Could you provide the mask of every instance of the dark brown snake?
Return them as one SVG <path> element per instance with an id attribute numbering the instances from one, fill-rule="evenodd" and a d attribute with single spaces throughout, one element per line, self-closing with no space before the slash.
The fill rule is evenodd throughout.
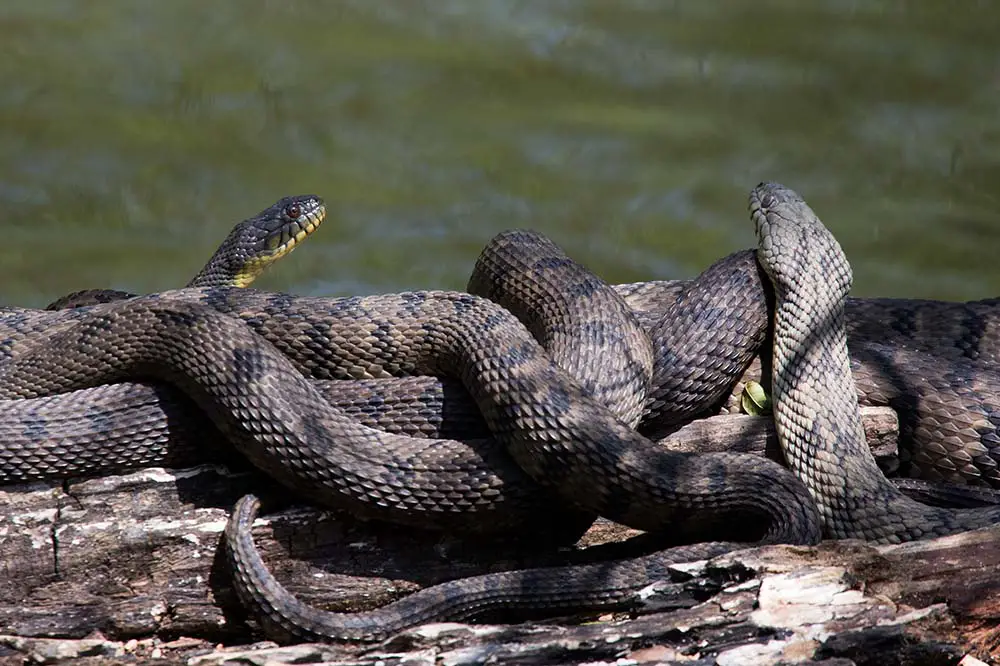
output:
<path id="1" fill-rule="evenodd" d="M 806 482 L 820 507 L 827 533 L 835 537 L 859 537 L 882 542 L 895 542 L 949 533 L 1000 522 L 1000 506 L 962 511 L 930 507 L 906 498 L 881 475 L 866 445 L 848 356 L 843 307 L 851 282 L 851 268 L 835 240 L 797 194 L 777 184 L 762 184 L 751 193 L 750 210 L 759 238 L 758 256 L 776 288 L 774 362 L 774 410 L 779 440 L 792 469 Z M 375 611 L 350 614 L 327 613 L 295 600 L 267 571 L 252 542 L 249 531 L 257 509 L 256 497 L 246 496 L 237 503 L 226 530 L 227 545 L 239 595 L 274 636 L 314 640 L 371 640 L 427 620 L 463 620 L 489 610 L 525 604 L 550 610 L 620 608 L 634 600 L 640 589 L 654 580 L 669 579 L 669 564 L 700 554 L 677 548 L 634 560 L 571 568 L 524 570 L 460 580 L 435 586 Z M 707 546 L 724 552 L 724 543 Z"/>

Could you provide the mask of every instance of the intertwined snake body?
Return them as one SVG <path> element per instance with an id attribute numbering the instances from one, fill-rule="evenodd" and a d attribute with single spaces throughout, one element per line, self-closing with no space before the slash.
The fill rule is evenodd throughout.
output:
<path id="1" fill-rule="evenodd" d="M 527 245 L 522 239 L 506 246 L 526 253 L 522 259 L 496 263 L 496 284 L 505 284 L 504 272 L 559 273 L 563 300 L 585 304 L 597 303 L 596 290 L 603 289 L 614 309 L 579 307 L 575 338 L 565 340 L 580 354 L 615 349 L 624 359 L 580 364 L 581 369 L 607 377 L 608 392 L 599 394 L 555 364 L 530 332 L 504 306 L 466 293 L 423 292 L 340 299 L 308 299 L 237 289 L 185 290 L 76 310 L 55 312 L 23 311 L 0 322 L 10 358 L 0 371 L 0 398 L 26 398 L 138 376 L 165 380 L 179 386 L 207 409 L 213 420 L 252 462 L 277 478 L 323 503 L 371 517 L 428 527 L 474 530 L 499 530 L 536 521 L 555 493 L 570 505 L 640 528 L 703 532 L 735 514 L 762 519 L 767 540 L 809 541 L 818 537 L 811 504 L 802 487 L 771 461 L 727 454 L 696 456 L 657 449 L 608 409 L 601 395 L 627 403 L 621 415 L 636 417 L 642 406 L 625 387 L 645 365 L 620 331 L 603 321 L 626 312 L 614 292 L 550 244 Z M 322 398 L 300 372 L 319 377 L 384 377 L 394 374 L 441 374 L 461 378 L 502 448 L 401 437 L 361 426 Z M 510 281 L 505 298 L 531 300 L 536 289 L 535 279 Z M 57 358 L 45 352 L 55 345 L 62 351 Z"/>
<path id="2" fill-rule="evenodd" d="M 890 405 L 900 414 L 900 448 L 910 475 L 933 480 L 1000 486 L 1000 382 L 989 361 L 996 358 L 1000 311 L 993 302 L 955 303 L 884 299 L 848 299 L 846 313 L 854 376 L 863 404 Z M 209 451 L 212 429 L 188 396 L 165 384 L 124 383 L 4 404 L 0 421 L 0 483 L 95 474 L 153 465 L 180 465 L 201 462 Z M 737 376 L 760 347 L 768 324 L 767 287 L 752 252 L 741 252 L 719 261 L 693 281 L 616 286 L 655 344 L 653 377 L 641 428 L 651 433 L 702 412 L 725 397 Z M 256 293 L 244 299 L 191 291 L 192 298 L 218 301 L 269 337 L 309 376 L 326 399 L 363 425 L 410 436 L 478 440 L 491 435 L 467 390 L 453 378 L 397 376 L 420 369 L 400 367 L 383 359 L 369 359 L 367 369 L 327 363 L 327 357 L 342 355 L 337 348 L 319 354 L 323 333 L 312 346 L 302 344 L 300 331 L 292 326 L 269 324 L 271 316 L 286 322 L 308 308 L 319 321 L 338 301 Z M 83 313 L 45 313 L 9 307 L 0 312 L 0 356 L 9 356 L 23 341 L 71 322 Z M 482 441 L 475 444 L 482 451 L 500 444 Z M 184 297 L 182 290 L 164 297 Z M 362 377 L 362 381 L 330 381 Z"/>
<path id="3" fill-rule="evenodd" d="M 805 481 L 821 509 L 827 534 L 836 537 L 854 536 L 879 541 L 898 541 L 954 532 L 1000 521 L 1000 507 L 964 512 L 927 507 L 904 498 L 882 477 L 866 445 L 848 356 L 843 308 L 851 283 L 851 269 L 834 238 L 797 194 L 779 185 L 762 183 L 750 195 L 750 208 L 759 239 L 758 255 L 777 292 L 774 332 L 774 416 L 781 446 L 792 469 Z M 238 593 L 272 632 L 305 639 L 370 640 L 427 620 L 462 619 L 492 608 L 524 604 L 554 609 L 618 607 L 653 579 L 669 577 L 669 564 L 697 553 L 673 549 L 639 559 L 571 569 L 556 568 L 509 572 L 456 581 L 429 588 L 389 606 L 368 613 L 333 614 L 307 606 L 295 599 L 268 573 L 250 539 L 250 527 L 257 510 L 256 499 L 249 495 L 238 502 L 225 532 Z M 706 547 L 720 553 L 732 545 L 712 543 Z"/>

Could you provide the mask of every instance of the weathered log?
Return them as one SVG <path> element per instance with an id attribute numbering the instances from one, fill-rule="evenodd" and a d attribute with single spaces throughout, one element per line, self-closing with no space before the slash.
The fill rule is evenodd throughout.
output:
<path id="1" fill-rule="evenodd" d="M 116 477 L 0 489 L 0 647 L 0 654 L 45 661 L 88 656 L 97 661 L 160 656 L 178 662 L 200 655 L 198 662 L 319 659 L 393 663 L 478 663 L 488 656 L 495 663 L 561 663 L 630 660 L 697 663 L 772 663 L 777 655 L 800 655 L 829 663 L 896 663 L 925 654 L 925 663 L 953 663 L 968 650 L 987 656 L 1000 642 L 995 626 L 1000 616 L 1000 529 L 884 549 L 846 541 L 813 548 L 772 548 L 747 551 L 687 568 L 685 583 L 663 583 L 647 600 L 653 613 L 632 619 L 607 618 L 595 624 L 491 625 L 439 625 L 412 630 L 377 646 L 298 646 L 254 652 L 252 657 L 215 646 L 245 644 L 254 637 L 232 592 L 218 543 L 228 510 L 239 495 L 250 490 L 266 497 L 269 481 L 252 472 L 202 467 L 175 471 L 151 469 Z M 292 509 L 270 514 L 255 527 L 257 542 L 277 577 L 305 601 L 332 610 L 349 611 L 381 605 L 418 588 L 452 578 L 510 568 L 564 563 L 580 553 L 572 550 L 538 552 L 536 543 L 474 543 L 460 538 L 359 522 L 338 514 L 307 509 Z M 591 546 L 632 532 L 602 522 L 581 543 Z"/>
<path id="2" fill-rule="evenodd" d="M 659 440 L 670 450 L 696 452 L 724 451 L 762 454 L 779 461 L 782 457 L 772 419 L 739 414 L 728 414 L 695 420 Z M 898 469 L 898 450 L 899 420 L 895 411 L 888 407 L 865 407 L 861 410 L 867 440 L 877 461 L 884 472 L 891 473 Z"/>

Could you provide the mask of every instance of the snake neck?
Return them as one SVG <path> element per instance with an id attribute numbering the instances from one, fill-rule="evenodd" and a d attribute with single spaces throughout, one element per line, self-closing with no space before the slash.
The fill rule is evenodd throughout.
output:
<path id="1" fill-rule="evenodd" d="M 842 538 L 854 536 L 846 526 L 855 524 L 857 511 L 864 510 L 873 488 L 881 497 L 888 489 L 888 485 L 877 466 L 866 442 L 848 355 L 842 303 L 819 308 L 814 304 L 805 307 L 792 298 L 779 302 L 775 315 L 773 366 L 774 420 L 779 439 L 789 467 L 806 485 L 818 505 L 826 534 Z"/>
<path id="2" fill-rule="evenodd" d="M 788 300 L 779 302 L 775 314 L 775 339 L 773 357 L 774 418 L 778 439 L 790 468 L 805 483 L 819 510 L 825 535 L 834 538 L 859 538 L 882 543 L 894 543 L 970 530 L 1000 522 L 1000 507 L 963 510 L 947 509 L 924 505 L 901 494 L 881 473 L 866 441 L 850 365 L 842 304 L 825 307 Z"/>

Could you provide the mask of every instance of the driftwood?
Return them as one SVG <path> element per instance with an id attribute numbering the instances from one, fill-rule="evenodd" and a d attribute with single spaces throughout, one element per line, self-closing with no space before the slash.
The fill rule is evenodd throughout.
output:
<path id="1" fill-rule="evenodd" d="M 663 445 L 672 450 L 694 452 L 741 452 L 765 455 L 778 461 L 782 459 L 772 419 L 739 414 L 730 414 L 692 421 L 662 440 Z M 899 431 L 899 423 L 897 413 L 889 407 L 863 407 L 862 414 L 866 438 L 879 466 L 887 473 L 893 473 L 898 467 L 897 443 Z"/>
<path id="2" fill-rule="evenodd" d="M 267 498 L 274 485 L 254 472 L 207 466 L 181 470 L 150 469 L 122 476 L 0 489 L 0 662 L 28 657 L 37 662 L 84 658 L 103 663 L 159 657 L 174 663 L 300 663 L 320 661 L 352 663 L 615 663 L 753 664 L 811 659 L 826 664 L 956 663 L 965 653 L 987 658 L 1000 644 L 1000 528 L 902 546 L 874 547 L 856 542 L 827 543 L 816 548 L 778 547 L 754 549 L 679 568 L 678 578 L 649 589 L 647 613 L 634 618 L 614 616 L 516 625 L 433 625 L 412 630 L 378 645 L 249 647 L 254 637 L 232 592 L 218 543 L 228 511 L 238 496 L 250 490 Z M 256 540 L 276 576 L 305 601 L 331 610 L 348 611 L 379 606 L 421 587 L 452 578 L 511 568 L 564 563 L 578 557 L 579 549 L 538 551 L 537 544 L 507 540 L 488 544 L 351 520 L 346 516 L 309 509 L 293 508 L 269 514 L 254 527 Z M 581 543 L 592 548 L 634 533 L 600 520 Z M 728 422 L 768 437 L 764 418 Z"/>

